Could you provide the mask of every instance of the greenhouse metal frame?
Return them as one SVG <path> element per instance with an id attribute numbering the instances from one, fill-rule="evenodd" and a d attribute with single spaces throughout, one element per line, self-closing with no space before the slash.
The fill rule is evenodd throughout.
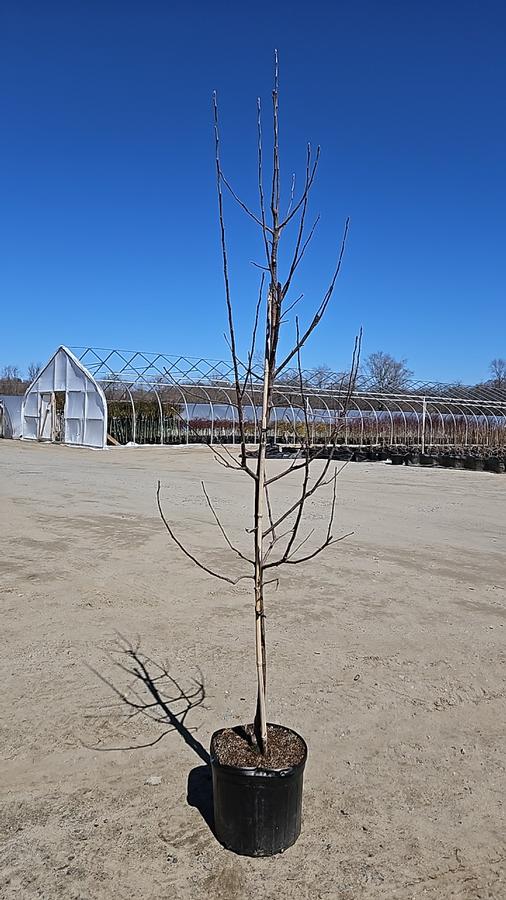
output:
<path id="1" fill-rule="evenodd" d="M 362 378 L 348 403 L 345 376 L 328 374 L 324 379 L 304 370 L 302 392 L 298 373 L 292 373 L 292 379 L 274 386 L 271 437 L 274 443 L 296 444 L 302 437 L 306 410 L 313 444 L 327 443 L 336 435 L 339 443 L 356 446 L 418 446 L 423 451 L 429 446 L 506 448 L 506 391 L 491 384 L 470 387 L 412 381 L 398 391 L 381 391 Z M 110 409 L 112 403 L 129 405 L 131 419 L 131 442 L 178 443 L 227 441 L 234 443 L 239 440 L 238 420 L 232 364 L 227 361 L 144 352 L 80 347 L 72 350 L 103 389 Z M 260 379 L 245 371 L 245 416 L 248 439 L 255 444 L 258 431 L 258 411 L 261 404 Z M 155 405 L 159 425 L 155 440 L 147 441 L 140 434 L 139 421 L 144 405 L 151 400 Z"/>

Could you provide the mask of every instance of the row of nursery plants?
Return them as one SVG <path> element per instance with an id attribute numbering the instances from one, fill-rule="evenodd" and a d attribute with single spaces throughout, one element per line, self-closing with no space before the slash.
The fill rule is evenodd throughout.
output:
<path id="1" fill-rule="evenodd" d="M 125 444 L 133 441 L 135 424 L 135 442 L 160 444 L 210 442 L 239 443 L 240 437 L 236 423 L 229 419 L 191 418 L 187 421 L 181 416 L 173 412 L 163 415 L 163 435 L 160 412 L 157 408 L 146 410 L 142 408 L 134 417 L 132 411 L 109 412 L 109 433 L 120 443 Z M 309 422 L 311 444 L 327 443 L 330 433 L 334 434 L 334 441 L 340 444 L 361 445 L 394 445 L 401 444 L 411 447 L 422 446 L 422 424 L 413 417 L 380 413 L 377 418 L 360 418 L 354 415 L 343 418 L 336 429 L 335 423 Z M 460 447 L 506 448 L 506 421 L 493 423 L 488 419 L 482 422 L 462 417 L 451 423 L 427 420 L 424 429 L 425 444 L 435 445 L 440 449 L 445 446 Z M 270 439 L 282 444 L 298 444 L 305 439 L 306 422 L 289 420 L 286 416 L 276 422 L 270 422 L 269 435 Z M 259 435 L 259 425 L 253 420 L 245 420 L 244 426 L 247 443 L 256 443 Z"/>

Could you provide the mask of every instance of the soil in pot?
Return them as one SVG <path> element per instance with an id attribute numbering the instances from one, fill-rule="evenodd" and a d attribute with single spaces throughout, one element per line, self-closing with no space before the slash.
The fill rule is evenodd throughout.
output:
<path id="1" fill-rule="evenodd" d="M 307 755 L 307 745 L 297 733 L 280 725 L 268 724 L 268 753 L 262 757 L 251 744 L 252 726 L 223 729 L 214 734 L 211 741 L 211 761 L 213 781 L 214 812 L 216 837 L 227 848 L 237 853 L 252 856 L 270 856 L 283 851 L 295 843 L 300 833 L 302 805 L 303 773 Z"/>
<path id="2" fill-rule="evenodd" d="M 253 727 L 251 724 L 234 728 L 221 729 L 213 738 L 213 754 L 220 765 L 232 766 L 242 768 L 282 769 L 301 764 L 307 752 L 305 742 L 296 732 L 282 726 L 269 724 L 267 733 L 268 737 L 267 753 L 262 757 L 253 745 Z"/>

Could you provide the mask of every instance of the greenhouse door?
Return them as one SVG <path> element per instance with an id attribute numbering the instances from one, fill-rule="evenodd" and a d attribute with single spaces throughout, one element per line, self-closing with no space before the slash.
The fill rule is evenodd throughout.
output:
<path id="1" fill-rule="evenodd" d="M 53 408 L 52 412 L 53 416 L 52 421 L 52 429 L 51 440 L 55 442 L 64 442 L 65 420 L 65 411 L 66 391 L 57 391 L 52 394 L 53 402 Z"/>
<path id="2" fill-rule="evenodd" d="M 54 427 L 54 395 L 51 393 L 40 393 L 39 406 L 38 440 L 44 440 L 51 441 Z"/>
<path id="3" fill-rule="evenodd" d="M 63 440 L 65 397 L 65 392 L 40 393 L 39 408 L 39 425 L 38 440 L 45 441 L 58 442 Z"/>

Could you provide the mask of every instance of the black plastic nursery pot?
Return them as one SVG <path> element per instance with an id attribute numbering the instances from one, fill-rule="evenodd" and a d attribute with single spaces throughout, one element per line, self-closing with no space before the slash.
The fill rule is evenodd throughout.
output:
<path id="1" fill-rule="evenodd" d="M 346 448 L 336 448 L 333 454 L 333 458 L 339 461 L 349 461 L 352 456 L 352 452 Z"/>
<path id="2" fill-rule="evenodd" d="M 497 457 L 489 457 L 484 461 L 484 465 L 485 471 L 492 472 L 497 474 L 501 474 L 505 472 L 505 461 Z"/>
<path id="3" fill-rule="evenodd" d="M 484 460 L 478 457 L 470 456 L 464 457 L 464 468 L 468 470 L 475 471 L 484 471 Z"/>
<path id="4" fill-rule="evenodd" d="M 419 459 L 420 465 L 426 467 L 433 467 L 437 462 L 436 458 L 430 455 L 426 454 L 420 454 Z"/>
<path id="5" fill-rule="evenodd" d="M 284 851 L 295 843 L 300 834 L 302 810 L 303 777 L 307 756 L 307 746 L 301 737 L 297 735 L 304 745 L 304 757 L 300 764 L 281 769 L 242 768 L 220 764 L 217 760 L 215 750 L 215 740 L 225 729 L 214 733 L 211 740 L 211 766 L 212 770 L 215 835 L 224 847 L 236 853 L 253 857 L 271 856 Z M 283 729 L 294 734 L 290 729 Z"/>
<path id="6" fill-rule="evenodd" d="M 392 465 L 401 465 L 405 462 L 406 456 L 405 454 L 391 454 L 391 461 Z"/>

